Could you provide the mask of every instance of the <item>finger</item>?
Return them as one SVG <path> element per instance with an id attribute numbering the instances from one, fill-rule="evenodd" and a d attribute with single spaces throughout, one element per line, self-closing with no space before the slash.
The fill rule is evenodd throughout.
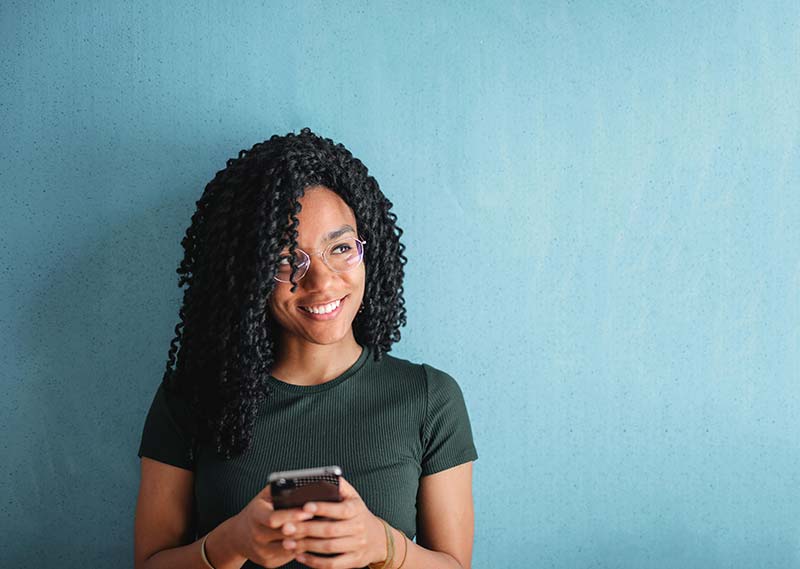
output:
<path id="1" fill-rule="evenodd" d="M 260 499 L 255 499 L 247 506 L 253 521 L 259 525 L 268 525 L 270 517 L 274 511 L 272 504 Z"/>
<path id="2" fill-rule="evenodd" d="M 360 498 L 360 496 L 356 490 L 344 477 L 340 477 L 339 482 L 339 486 L 340 496 L 345 499 L 350 498 Z"/>
<path id="3" fill-rule="evenodd" d="M 309 553 L 303 553 L 294 557 L 300 562 L 315 569 L 345 569 L 353 567 L 358 567 L 359 562 L 357 554 L 353 553 L 344 554 L 331 558 L 319 557 Z"/>
<path id="4" fill-rule="evenodd" d="M 309 512 L 304 511 L 298 508 L 278 510 L 272 511 L 265 525 L 270 528 L 275 529 L 279 528 L 288 522 L 299 522 L 308 520 L 312 518 L 314 514 Z"/>
<path id="5" fill-rule="evenodd" d="M 267 566 L 267 564 L 273 565 L 276 563 L 283 565 L 293 560 L 295 555 L 293 551 L 285 549 L 282 545 L 281 541 L 279 540 L 260 547 L 256 549 L 256 554 L 252 560 L 260 565 Z"/>
<path id="6" fill-rule="evenodd" d="M 359 550 L 366 546 L 365 541 L 361 538 L 351 536 L 347 537 L 330 539 L 321 539 L 311 538 L 299 540 L 287 539 L 283 539 L 283 547 L 287 549 L 292 549 L 297 553 L 311 552 L 324 553 L 347 553 Z"/>
<path id="7" fill-rule="evenodd" d="M 256 496 L 268 502 L 272 503 L 271 486 L 271 484 L 268 484 L 267 486 L 260 491 Z"/>
<path id="8" fill-rule="evenodd" d="M 296 540 L 308 537 L 322 537 L 327 538 L 348 536 L 360 533 L 363 529 L 363 525 L 350 520 L 334 521 L 316 521 L 315 520 L 298 523 L 294 523 L 290 522 L 283 525 L 282 530 L 283 535 Z"/>
<path id="9" fill-rule="evenodd" d="M 349 519 L 357 515 L 363 507 L 363 502 L 358 498 L 353 497 L 340 502 L 329 502 L 323 501 L 306 503 L 303 507 L 304 511 L 316 514 L 316 516 L 337 519 Z"/>

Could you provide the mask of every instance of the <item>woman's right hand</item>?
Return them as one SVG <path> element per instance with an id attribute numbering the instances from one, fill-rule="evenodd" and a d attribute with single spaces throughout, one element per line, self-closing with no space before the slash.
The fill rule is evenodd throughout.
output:
<path id="1" fill-rule="evenodd" d="M 233 519 L 233 532 L 236 551 L 256 564 L 269 568 L 279 567 L 293 560 L 295 553 L 291 550 L 286 550 L 282 545 L 282 540 L 287 537 L 282 532 L 282 526 L 288 522 L 304 521 L 313 518 L 314 514 L 308 513 L 299 508 L 275 510 L 272 501 L 269 484 L 238 514 Z"/>

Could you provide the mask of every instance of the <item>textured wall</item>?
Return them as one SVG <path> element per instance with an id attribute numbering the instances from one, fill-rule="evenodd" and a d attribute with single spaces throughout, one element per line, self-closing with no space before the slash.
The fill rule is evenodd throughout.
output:
<path id="1" fill-rule="evenodd" d="M 800 334 L 800 145 L 800 9 L 796 2 L 530 3 L 404 3 L 100 2 L 5 2 L 0 5 L 0 294 L 1 560 L 10 566 L 131 567 L 133 513 L 139 475 L 136 451 L 147 406 L 162 375 L 181 297 L 176 285 L 181 239 L 204 185 L 236 152 L 270 136 L 306 126 L 344 143 L 366 163 L 395 205 L 410 257 L 406 290 L 410 322 L 394 354 L 441 367 L 458 379 L 466 396 L 480 457 L 475 466 L 475 567 L 631 568 L 800 567 Z"/>

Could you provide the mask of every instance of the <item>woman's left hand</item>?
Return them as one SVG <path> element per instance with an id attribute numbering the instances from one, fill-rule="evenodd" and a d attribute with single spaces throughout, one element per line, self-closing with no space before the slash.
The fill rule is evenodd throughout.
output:
<path id="1" fill-rule="evenodd" d="M 333 521 L 313 520 L 298 522 L 288 522 L 283 525 L 282 532 L 286 537 L 283 541 L 284 548 L 295 551 L 295 557 L 299 562 L 316 569 L 347 569 L 364 567 L 375 562 L 383 561 L 386 556 L 386 539 L 384 527 L 380 519 L 371 513 L 355 489 L 342 477 L 340 481 L 340 490 L 341 502 L 326 502 L 322 501 L 306 503 L 302 509 L 319 517 L 333 518 Z M 320 557 L 307 552 L 328 553 L 341 553 L 335 557 Z"/>

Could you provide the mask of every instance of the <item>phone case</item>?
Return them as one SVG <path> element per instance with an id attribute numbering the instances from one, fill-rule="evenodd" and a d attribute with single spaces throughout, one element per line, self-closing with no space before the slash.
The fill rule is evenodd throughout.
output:
<path id="1" fill-rule="evenodd" d="M 269 480 L 271 487 L 272 498 L 275 509 L 283 509 L 301 507 L 308 501 L 331 501 L 338 502 L 342 500 L 339 491 L 339 478 L 342 472 L 339 466 L 329 466 L 317 468 L 278 472 L 271 474 Z"/>

